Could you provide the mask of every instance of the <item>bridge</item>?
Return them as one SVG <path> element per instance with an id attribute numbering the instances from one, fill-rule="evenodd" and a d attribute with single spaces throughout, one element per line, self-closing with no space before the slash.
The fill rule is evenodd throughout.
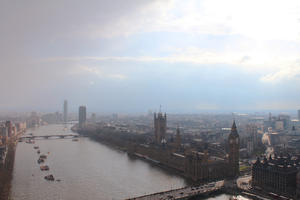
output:
<path id="1" fill-rule="evenodd" d="M 224 186 L 224 181 L 217 181 L 219 182 L 215 182 L 203 185 L 197 186 L 191 186 L 172 190 L 156 193 L 142 196 L 128 199 L 126 200 L 186 200 L 192 197 L 194 197 L 202 195 L 208 195 L 212 193 L 222 189 Z"/>
<path id="2" fill-rule="evenodd" d="M 20 140 L 24 140 L 29 139 L 27 140 L 34 139 L 58 139 L 71 138 L 75 138 L 82 137 L 84 136 L 73 134 L 62 134 L 58 135 L 38 135 L 40 136 L 31 135 L 19 137 Z"/>

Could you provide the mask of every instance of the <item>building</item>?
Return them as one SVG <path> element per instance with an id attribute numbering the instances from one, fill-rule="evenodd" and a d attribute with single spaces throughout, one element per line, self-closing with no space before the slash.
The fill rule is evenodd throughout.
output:
<path id="1" fill-rule="evenodd" d="M 28 117 L 26 123 L 28 128 L 35 127 L 39 126 L 41 123 L 41 119 L 36 112 L 31 112 L 31 114 L 29 118 Z"/>
<path id="2" fill-rule="evenodd" d="M 155 142 L 158 144 L 165 143 L 166 139 L 166 131 L 167 117 L 165 112 L 164 116 L 160 111 L 158 114 L 154 113 L 154 124 Z"/>
<path id="3" fill-rule="evenodd" d="M 5 125 L 1 125 L 0 128 L 0 146 L 4 144 L 6 144 L 6 143 L 8 139 L 8 129 Z"/>
<path id="4" fill-rule="evenodd" d="M 259 139 L 258 135 L 257 126 L 254 124 L 247 124 L 246 127 L 246 138 L 247 152 L 248 156 L 251 156 L 254 150 L 258 147 L 259 143 Z"/>
<path id="5" fill-rule="evenodd" d="M 86 120 L 86 106 L 80 106 L 79 109 L 79 126 L 80 128 L 85 124 Z"/>
<path id="6" fill-rule="evenodd" d="M 252 168 L 252 185 L 254 188 L 282 195 L 285 195 L 293 198 L 296 194 L 300 196 L 300 180 L 297 179 L 299 178 L 298 170 L 300 166 L 300 156 L 295 157 L 291 157 L 290 155 L 283 156 L 282 153 L 278 158 L 276 153 L 274 157 L 270 156 L 268 160 L 266 157 L 261 161 L 259 157 L 253 165 Z"/>
<path id="7" fill-rule="evenodd" d="M 68 104 L 67 100 L 64 101 L 63 110 L 63 120 L 65 124 L 68 120 Z"/>
<path id="8" fill-rule="evenodd" d="M 48 113 L 41 116 L 41 118 L 44 123 L 46 122 L 48 124 L 54 124 L 61 123 L 63 121 L 63 117 L 61 113 L 57 112 L 53 113 Z"/>
<path id="9" fill-rule="evenodd" d="M 228 159 L 209 155 L 207 148 L 204 152 L 190 151 L 185 154 L 185 158 L 184 173 L 187 177 L 195 181 L 207 181 L 227 178 L 235 177 L 239 175 L 239 153 L 240 141 L 235 122 L 234 121 L 228 138 L 229 146 L 229 155 Z"/>
<path id="10" fill-rule="evenodd" d="M 91 121 L 92 123 L 96 123 L 96 114 L 94 113 L 92 113 L 91 117 Z"/>
<path id="11" fill-rule="evenodd" d="M 275 129 L 278 131 L 283 131 L 284 129 L 284 121 L 278 120 L 275 122 Z"/>
<path id="12" fill-rule="evenodd" d="M 7 127 L 8 133 L 8 137 L 12 137 L 14 133 L 13 130 L 13 125 L 11 121 L 6 121 L 5 126 Z"/>
<path id="13" fill-rule="evenodd" d="M 228 139 L 229 145 L 229 163 L 231 170 L 232 168 L 231 172 L 232 172 L 231 176 L 235 177 L 239 175 L 239 155 L 240 141 L 236 125 L 234 120 L 231 130 L 231 134 L 230 132 Z"/>
<path id="14" fill-rule="evenodd" d="M 253 148 L 256 148 L 259 143 L 259 139 L 260 139 L 258 135 L 257 126 L 254 124 L 247 124 L 246 126 L 246 130 L 247 136 L 249 139 L 253 141 Z"/>
<path id="15" fill-rule="evenodd" d="M 178 126 L 176 130 L 176 135 L 175 144 L 177 149 L 180 149 L 181 147 L 181 139 L 180 130 Z"/>
<path id="16" fill-rule="evenodd" d="M 247 143 L 247 152 L 248 156 L 252 155 L 252 154 L 254 150 L 254 143 L 252 139 L 253 138 L 248 138 Z"/>

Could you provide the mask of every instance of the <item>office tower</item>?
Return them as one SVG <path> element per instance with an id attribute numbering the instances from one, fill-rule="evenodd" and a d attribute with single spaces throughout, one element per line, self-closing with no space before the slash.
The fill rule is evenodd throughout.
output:
<path id="1" fill-rule="evenodd" d="M 67 100 L 64 101 L 63 112 L 63 118 L 65 124 L 68 120 L 68 104 Z"/>
<path id="2" fill-rule="evenodd" d="M 86 106 L 80 106 L 79 109 L 79 127 L 81 128 L 84 124 L 86 121 Z"/>
<path id="3" fill-rule="evenodd" d="M 246 127 L 247 138 L 249 138 L 249 141 L 252 141 L 253 147 L 254 149 L 258 146 L 259 140 L 258 136 L 257 127 L 255 124 L 247 124 Z"/>

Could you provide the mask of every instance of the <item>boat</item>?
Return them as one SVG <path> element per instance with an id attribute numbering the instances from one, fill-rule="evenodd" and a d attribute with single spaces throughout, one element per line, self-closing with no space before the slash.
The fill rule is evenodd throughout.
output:
<path id="1" fill-rule="evenodd" d="M 30 139 L 25 142 L 29 144 L 34 144 L 36 142 L 34 140 Z"/>
<path id="2" fill-rule="evenodd" d="M 38 146 L 34 146 L 34 149 L 39 149 L 39 147 Z"/>
<path id="3" fill-rule="evenodd" d="M 47 155 L 43 154 L 42 155 L 41 154 L 39 158 L 42 159 L 47 159 Z"/>
<path id="4" fill-rule="evenodd" d="M 49 170 L 49 166 L 45 165 L 41 166 L 40 165 L 40 170 L 43 171 L 48 171 Z"/>
<path id="5" fill-rule="evenodd" d="M 38 150 L 37 153 L 40 154 L 40 150 Z"/>
<path id="6" fill-rule="evenodd" d="M 46 176 L 43 178 L 49 181 L 54 181 L 55 180 L 53 175 L 51 174 Z"/>
<path id="7" fill-rule="evenodd" d="M 38 164 L 45 162 L 44 161 L 44 159 L 43 158 L 39 158 L 37 162 L 38 162 Z"/>
<path id="8" fill-rule="evenodd" d="M 80 141 L 76 138 L 75 138 L 73 139 L 71 140 L 73 141 Z"/>

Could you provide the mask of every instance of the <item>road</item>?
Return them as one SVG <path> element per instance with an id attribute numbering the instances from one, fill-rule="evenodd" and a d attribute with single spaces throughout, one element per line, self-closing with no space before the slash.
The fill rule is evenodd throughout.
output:
<path id="1" fill-rule="evenodd" d="M 194 196 L 201 194 L 209 193 L 221 189 L 224 185 L 224 181 L 217 181 L 219 182 L 215 182 L 199 186 L 190 187 L 186 187 L 174 190 L 167 191 L 153 194 L 139 197 L 131 199 L 132 200 L 171 200 L 181 199 Z"/>

